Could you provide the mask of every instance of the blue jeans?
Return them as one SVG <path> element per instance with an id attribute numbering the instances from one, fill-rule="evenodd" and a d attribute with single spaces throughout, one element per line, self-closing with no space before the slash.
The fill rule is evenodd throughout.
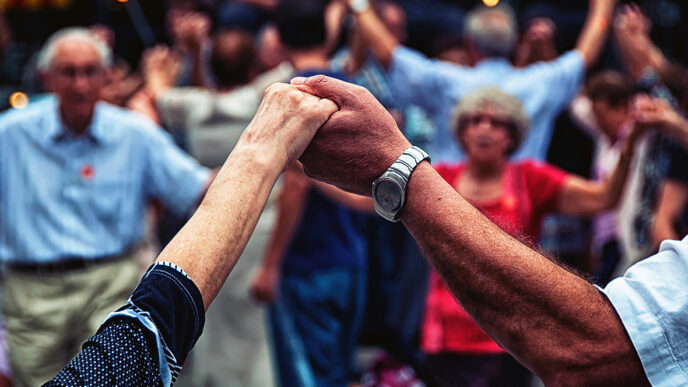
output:
<path id="1" fill-rule="evenodd" d="M 365 268 L 345 268 L 305 274 L 287 274 L 282 277 L 279 297 L 270 310 L 269 318 L 280 385 L 286 387 L 347 386 L 350 380 L 352 360 L 361 323 L 365 302 Z"/>

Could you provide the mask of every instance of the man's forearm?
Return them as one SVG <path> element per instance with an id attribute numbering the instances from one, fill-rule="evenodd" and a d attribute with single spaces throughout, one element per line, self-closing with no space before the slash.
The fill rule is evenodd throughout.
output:
<path id="1" fill-rule="evenodd" d="M 264 149 L 253 149 L 241 146 L 241 141 L 219 172 L 198 209 L 189 221 L 161 253 L 157 260 L 170 262 L 179 266 L 189 275 L 201 292 L 206 309 L 215 297 L 241 254 L 257 222 L 271 190 L 281 171 L 279 162 L 270 160 Z"/>
<path id="2" fill-rule="evenodd" d="M 586 66 L 589 67 L 596 61 L 606 40 L 616 0 L 591 0 L 589 3 L 588 15 L 577 43 L 575 49 L 581 52 L 585 59 Z"/>
<path id="3" fill-rule="evenodd" d="M 429 164 L 423 162 L 414 173 L 408 185 L 408 201 L 401 218 L 420 245 L 423 251 L 440 273 L 463 306 L 487 333 L 549 384 L 575 383 L 620 384 L 625 382 L 635 384 L 644 378 L 641 366 L 623 327 L 610 303 L 592 285 L 517 241 L 498 228 L 467 202 L 435 172 Z"/>

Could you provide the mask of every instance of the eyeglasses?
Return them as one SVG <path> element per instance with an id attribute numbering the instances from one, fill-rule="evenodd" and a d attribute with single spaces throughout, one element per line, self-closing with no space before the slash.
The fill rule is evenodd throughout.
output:
<path id="1" fill-rule="evenodd" d="M 67 80 L 74 80 L 78 77 L 84 77 L 90 79 L 92 79 L 103 74 L 104 70 L 101 66 L 93 64 L 94 65 L 88 65 L 81 67 L 73 66 L 71 65 L 57 66 L 55 70 L 57 75 L 61 78 Z"/>
<path id="2" fill-rule="evenodd" d="M 482 123 L 482 122 L 486 122 L 492 126 L 492 127 L 507 128 L 512 125 L 510 121 L 494 117 L 488 114 L 476 114 L 474 115 L 469 115 L 462 117 L 461 122 L 463 126 L 469 126 L 478 125 Z"/>

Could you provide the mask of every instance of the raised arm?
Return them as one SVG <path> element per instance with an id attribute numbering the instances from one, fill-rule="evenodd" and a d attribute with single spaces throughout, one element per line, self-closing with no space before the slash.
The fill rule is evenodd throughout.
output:
<path id="1" fill-rule="evenodd" d="M 387 28 L 375 12 L 368 0 L 344 0 L 348 2 L 356 19 L 357 27 L 360 31 L 381 64 L 386 68 L 390 66 L 394 52 L 400 44 L 392 33 Z"/>
<path id="2" fill-rule="evenodd" d="M 632 162 L 636 143 L 638 139 L 643 132 L 644 128 L 636 125 L 626 139 L 616 167 L 610 176 L 604 182 L 597 182 L 573 176 L 568 179 L 558 203 L 558 211 L 567 214 L 583 216 L 590 216 L 604 210 L 615 208 L 621 199 Z"/>
<path id="3" fill-rule="evenodd" d="M 627 70 L 634 79 L 638 79 L 647 68 L 651 68 L 658 72 L 660 76 L 665 77 L 671 65 L 661 51 L 652 41 L 650 37 L 650 23 L 639 7 L 634 4 L 623 5 L 621 12 L 615 17 L 613 25 L 614 39 L 621 55 L 625 63 Z"/>
<path id="4" fill-rule="evenodd" d="M 549 385 L 630 385 L 647 384 L 640 362 L 628 336 L 612 305 L 595 287 L 509 236 L 488 220 L 467 202 L 435 172 L 428 163 L 422 163 L 412 175 L 407 190 L 408 201 L 400 216 L 433 265 L 437 268 L 463 306 L 486 332 Z M 356 193 L 369 194 L 372 181 L 380 175 L 408 145 L 391 118 L 366 90 L 325 77 L 293 80 L 301 90 L 332 98 L 341 108 L 321 129 L 301 159 L 308 174 Z M 379 129 L 375 131 L 368 130 L 371 124 Z"/>
<path id="5" fill-rule="evenodd" d="M 589 0 L 588 14 L 584 25 L 577 42 L 575 49 L 581 52 L 584 57 L 587 67 L 589 67 L 597 60 L 606 40 L 613 13 L 617 0 Z"/>
<path id="6" fill-rule="evenodd" d="M 195 214 L 162 252 L 157 260 L 175 263 L 188 274 L 200 291 L 207 309 L 234 266 L 255 226 L 273 185 L 281 173 L 294 159 L 300 155 L 315 132 L 336 108 L 331 101 L 312 98 L 304 98 L 289 86 L 276 84 L 269 88 L 256 116 L 243 133 L 237 145 L 218 174 Z"/>

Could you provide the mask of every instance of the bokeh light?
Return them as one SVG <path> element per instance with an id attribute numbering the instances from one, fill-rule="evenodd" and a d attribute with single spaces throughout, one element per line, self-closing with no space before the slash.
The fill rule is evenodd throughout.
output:
<path id="1" fill-rule="evenodd" d="M 15 92 L 10 95 L 9 99 L 9 103 L 12 108 L 18 109 L 22 109 L 28 106 L 29 100 L 28 96 L 25 93 L 21 92 Z"/>
<path id="2" fill-rule="evenodd" d="M 483 0 L 483 3 L 488 7 L 493 7 L 499 4 L 500 0 Z"/>

